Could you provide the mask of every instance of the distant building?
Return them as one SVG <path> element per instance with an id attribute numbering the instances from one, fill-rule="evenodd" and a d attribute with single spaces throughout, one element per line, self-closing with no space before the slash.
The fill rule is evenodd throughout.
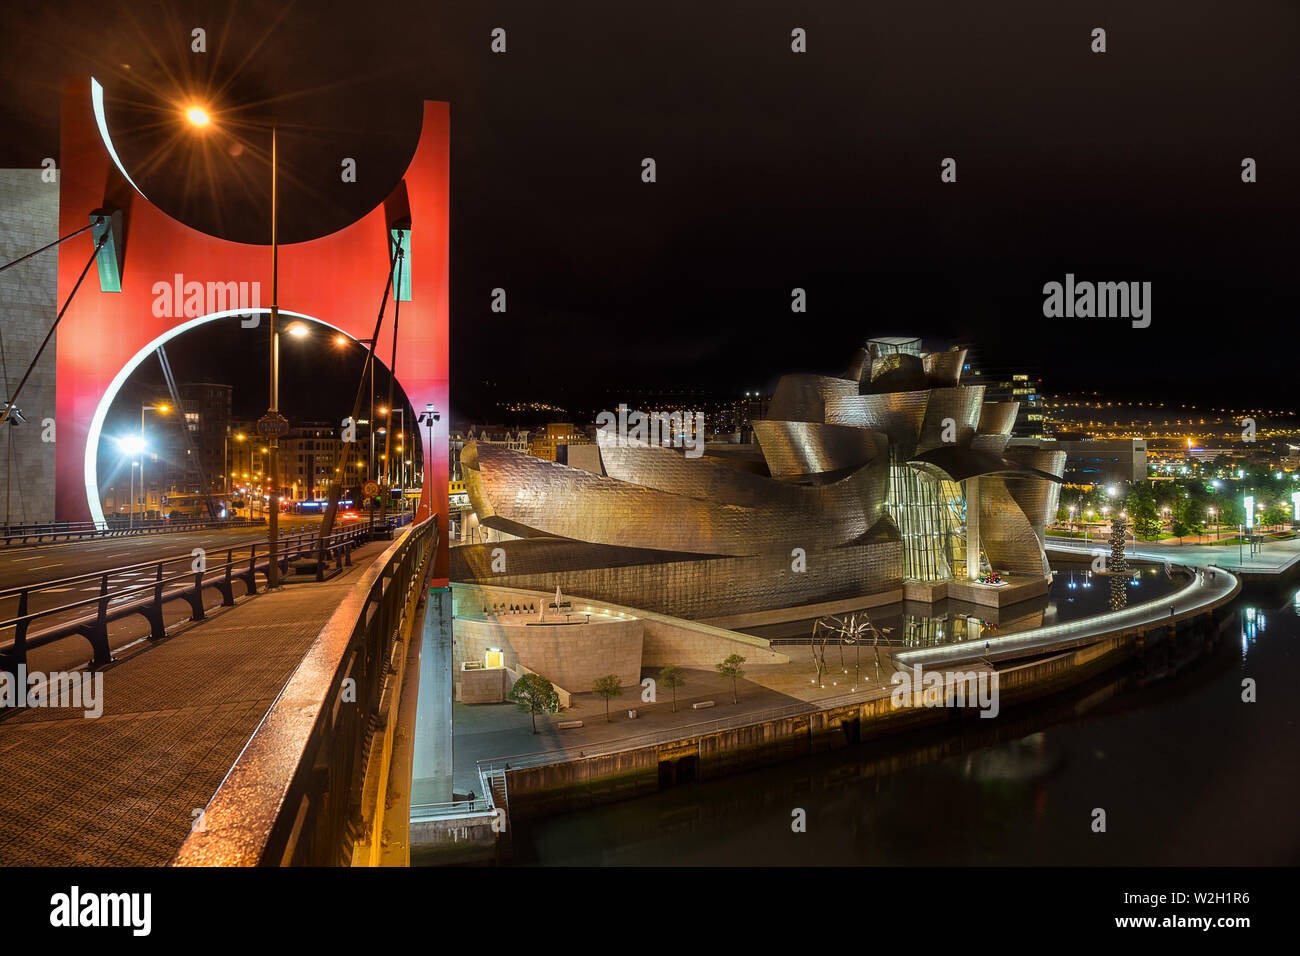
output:
<path id="1" fill-rule="evenodd" d="M 487 426 L 471 426 L 463 440 L 468 441 L 476 441 L 486 444 L 500 445 L 514 451 L 529 453 L 530 437 L 528 430 L 521 428 L 508 428 L 501 426 L 485 425 Z"/>
<path id="2" fill-rule="evenodd" d="M 1042 378 L 1027 369 L 1010 369 L 981 363 L 974 350 L 967 347 L 967 356 L 961 374 L 961 384 L 967 386 L 984 385 L 986 402 L 1019 402 L 1019 409 L 1012 430 L 1012 438 L 1044 439 L 1049 437 L 1047 406 L 1042 391 Z"/>
<path id="3" fill-rule="evenodd" d="M 528 444 L 527 453 L 535 457 L 550 461 L 557 461 L 563 464 L 567 463 L 567 446 L 593 444 L 592 440 L 584 430 L 579 430 L 574 423 L 552 423 L 533 433 Z"/>
<path id="4" fill-rule="evenodd" d="M 325 422 L 305 424 L 291 429 L 279 442 L 278 461 L 280 494 L 295 500 L 315 499 L 328 497 L 330 481 L 342 478 L 346 487 L 357 485 L 366 477 L 367 447 L 359 442 L 348 444 L 342 441 L 336 426 Z"/>
<path id="5" fill-rule="evenodd" d="M 1064 451 L 1066 455 L 1063 476 L 1064 483 L 1075 485 L 1104 485 L 1144 481 L 1147 477 L 1147 445 L 1144 439 L 1113 439 L 1066 441 L 1036 440 L 1018 440 L 1013 438 L 1008 447 L 1022 446 L 1037 447 L 1044 449 Z"/>

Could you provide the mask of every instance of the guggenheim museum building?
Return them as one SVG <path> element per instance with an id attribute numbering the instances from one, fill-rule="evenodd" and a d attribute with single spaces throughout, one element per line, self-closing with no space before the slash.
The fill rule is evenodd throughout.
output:
<path id="1" fill-rule="evenodd" d="M 544 460 L 499 445 L 470 442 L 460 452 L 466 488 L 479 523 L 511 539 L 452 549 L 452 580 L 570 594 L 697 620 L 869 596 L 932 602 L 952 598 L 986 606 L 1004 606 L 1044 593 L 1051 575 L 1042 542 L 1045 528 L 1056 510 L 1065 453 L 1029 445 L 1008 445 L 1018 403 L 985 401 L 984 385 L 960 385 L 966 350 L 924 351 L 918 339 L 870 339 L 840 377 L 795 373 L 779 379 L 765 419 L 752 421 L 754 445 L 706 444 L 702 454 L 605 430 L 597 433 L 598 463 L 589 470 Z"/>

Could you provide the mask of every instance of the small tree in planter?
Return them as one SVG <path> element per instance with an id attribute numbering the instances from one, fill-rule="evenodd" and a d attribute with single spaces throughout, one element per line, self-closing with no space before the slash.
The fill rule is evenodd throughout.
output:
<path id="1" fill-rule="evenodd" d="M 669 688 L 672 692 L 672 711 L 676 712 L 676 701 L 675 692 L 678 687 L 684 686 L 685 680 L 679 667 L 671 664 L 662 667 L 659 673 L 658 683 L 664 687 Z"/>
<path id="2" fill-rule="evenodd" d="M 720 675 L 731 680 L 733 687 L 733 703 L 738 703 L 737 688 L 737 680 L 745 675 L 742 666 L 747 659 L 737 654 L 732 654 L 716 665 L 716 669 Z"/>
<path id="3" fill-rule="evenodd" d="M 609 702 L 611 698 L 621 696 L 622 692 L 617 675 L 610 674 L 599 678 L 593 683 L 593 691 L 605 699 L 606 720 L 609 721 Z"/>
<path id="4" fill-rule="evenodd" d="M 559 698 L 551 682 L 538 674 L 524 674 L 515 683 L 508 697 L 531 715 L 532 723 L 532 733 L 537 735 L 536 718 L 537 713 L 554 714 L 559 711 Z"/>

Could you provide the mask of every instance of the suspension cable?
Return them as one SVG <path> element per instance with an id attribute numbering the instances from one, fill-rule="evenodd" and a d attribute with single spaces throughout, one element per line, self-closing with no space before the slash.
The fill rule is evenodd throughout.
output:
<path id="1" fill-rule="evenodd" d="M 109 232 L 105 231 L 96 244 L 92 253 L 73 288 L 15 390 L 8 398 L 3 412 L 0 416 L 0 427 L 6 422 L 16 405 L 17 398 L 54 334 L 61 320 L 73 299 L 100 250 L 109 236 Z"/>
<path id="2" fill-rule="evenodd" d="M 29 259 L 78 235 L 103 223 L 104 218 L 100 215 L 90 224 L 76 231 L 58 239 L 36 250 L 8 263 L 0 266 L 0 272 Z"/>

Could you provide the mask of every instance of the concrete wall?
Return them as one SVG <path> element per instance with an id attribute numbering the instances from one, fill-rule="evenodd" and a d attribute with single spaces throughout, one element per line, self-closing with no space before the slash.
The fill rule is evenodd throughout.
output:
<path id="1" fill-rule="evenodd" d="M 54 520 L 55 444 L 42 439 L 43 421 L 55 419 L 55 335 L 16 401 L 28 423 L 11 427 L 7 422 L 0 434 L 0 524 L 36 523 Z M 59 251 L 50 250 L 0 274 L 0 372 L 5 384 L 0 387 L 0 401 L 10 398 L 56 316 L 56 273 Z M 58 184 L 42 182 L 42 170 L 8 170 L 0 170 L 0 263 L 11 261 L 57 239 Z M 93 245 L 88 233 L 65 244 L 62 254 L 88 258 Z M 93 268 L 86 282 L 98 285 Z"/>
<path id="2" fill-rule="evenodd" d="M 503 703 L 514 682 L 507 679 L 507 669 L 501 668 L 468 669 L 458 668 L 457 673 L 455 699 L 465 704 L 494 703 Z"/>
<path id="3" fill-rule="evenodd" d="M 467 660 L 483 660 L 488 647 L 501 648 L 506 668 L 516 669 L 523 666 L 545 677 L 553 683 L 575 693 L 590 691 L 595 679 L 610 674 L 617 674 L 621 687 L 639 684 L 642 661 L 643 621 L 639 619 L 570 624 L 523 624 L 528 616 L 522 616 L 518 624 L 506 624 L 494 619 L 480 620 L 456 618 L 454 622 L 454 661 L 462 682 L 467 672 L 459 672 L 460 664 Z"/>
<path id="4" fill-rule="evenodd" d="M 731 654 L 738 653 L 752 663 L 789 663 L 789 656 L 772 649 L 767 640 L 701 623 L 675 618 L 652 611 L 605 602 L 601 606 L 615 613 L 622 611 L 637 617 L 643 626 L 640 667 L 656 667 L 670 663 L 686 667 L 712 667 Z M 548 600 L 554 595 L 506 587 L 452 583 L 455 613 L 480 614 L 484 603 Z M 576 692 L 590 690 L 589 685 L 567 688 Z M 461 622 L 458 618 L 455 626 L 460 627 Z"/>

